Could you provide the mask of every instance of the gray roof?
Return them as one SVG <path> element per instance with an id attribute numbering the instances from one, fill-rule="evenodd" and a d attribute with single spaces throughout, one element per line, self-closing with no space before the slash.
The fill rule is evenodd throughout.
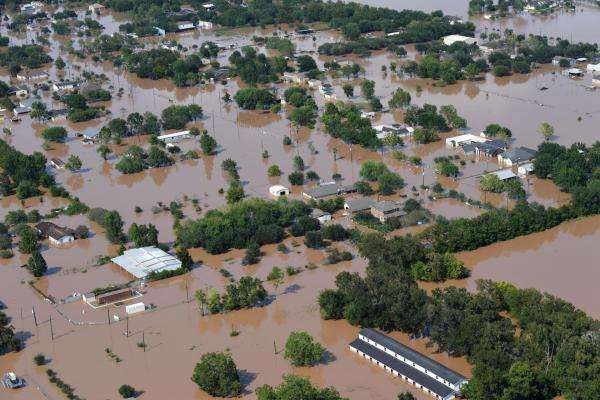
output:
<path id="1" fill-rule="evenodd" d="M 516 176 L 511 169 L 503 169 L 505 170 L 500 170 L 489 173 L 495 175 L 501 180 L 505 180 L 513 178 L 517 177 Z"/>
<path id="2" fill-rule="evenodd" d="M 352 212 L 356 212 L 363 211 L 370 209 L 374 202 L 374 200 L 368 197 L 357 197 L 359 198 L 350 199 L 346 201 L 347 209 Z"/>
<path id="3" fill-rule="evenodd" d="M 402 209 L 402 205 L 400 203 L 392 201 L 379 201 L 381 202 L 376 202 L 372 205 L 372 209 L 373 208 L 380 211 L 384 213 L 396 210 L 397 209 Z"/>
<path id="4" fill-rule="evenodd" d="M 359 334 L 364 336 L 375 342 L 380 344 L 407 359 L 411 360 L 416 364 L 432 372 L 436 375 L 457 386 L 467 378 L 434 360 L 424 355 L 373 329 L 365 328 L 360 331 Z"/>
<path id="5" fill-rule="evenodd" d="M 322 210 L 317 208 L 313 208 L 311 212 L 311 217 L 316 218 L 318 218 L 326 215 L 330 215 L 330 213 L 325 212 Z"/>
<path id="6" fill-rule="evenodd" d="M 425 387 L 435 394 L 443 398 L 455 392 L 454 390 L 411 366 L 401 361 L 387 353 L 359 339 L 357 339 L 350 343 L 350 346 L 391 368 L 404 376 Z"/>
<path id="7" fill-rule="evenodd" d="M 502 158 L 509 159 L 514 163 L 518 163 L 534 159 L 537 154 L 537 151 L 533 149 L 520 146 L 522 147 L 516 147 L 509 151 L 502 154 Z"/>
<path id="8" fill-rule="evenodd" d="M 323 198 L 331 196 L 345 194 L 355 192 L 356 190 L 353 185 L 343 185 L 336 183 L 327 183 L 329 184 L 318 185 L 310 189 L 305 190 L 303 193 L 306 196 L 316 199 Z"/>
<path id="9" fill-rule="evenodd" d="M 136 248 L 125 251 L 123 255 L 113 258 L 111 261 L 120 266 L 127 271 L 138 278 L 144 278 L 151 272 L 159 272 L 165 270 L 175 270 L 181 268 L 181 262 L 175 257 L 154 246 Z"/>

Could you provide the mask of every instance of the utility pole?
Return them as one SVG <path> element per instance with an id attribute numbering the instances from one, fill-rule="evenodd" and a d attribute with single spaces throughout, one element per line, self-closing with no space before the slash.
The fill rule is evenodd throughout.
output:
<path id="1" fill-rule="evenodd" d="M 145 339 L 145 332 L 143 329 L 142 334 L 142 338 L 143 350 L 145 353 L 146 348 Z"/>
<path id="2" fill-rule="evenodd" d="M 127 313 L 126 320 L 126 330 L 125 334 L 127 338 L 129 335 L 129 317 Z"/>
<path id="3" fill-rule="evenodd" d="M 189 304 L 190 299 L 189 298 L 189 292 L 188 281 L 186 278 L 185 282 L 186 290 L 186 300 Z"/>
<path id="4" fill-rule="evenodd" d="M 111 323 L 110 318 L 109 308 L 107 305 L 107 316 L 108 324 L 110 327 Z"/>
<path id="5" fill-rule="evenodd" d="M 36 314 L 34 305 L 33 307 L 32 305 L 32 312 L 34 320 L 34 322 L 36 327 L 38 326 Z"/>
<path id="6" fill-rule="evenodd" d="M 52 321 L 52 317 L 50 314 L 49 320 L 51 336 L 51 340 L 53 341 L 54 340 L 53 329 Z"/>

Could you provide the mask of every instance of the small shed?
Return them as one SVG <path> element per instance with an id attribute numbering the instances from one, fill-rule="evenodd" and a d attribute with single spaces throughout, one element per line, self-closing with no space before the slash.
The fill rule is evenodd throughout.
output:
<path id="1" fill-rule="evenodd" d="M 284 186 L 280 185 L 274 185 L 269 188 L 269 192 L 271 196 L 276 197 L 288 196 L 290 194 L 290 190 Z"/>
<path id="2" fill-rule="evenodd" d="M 329 213 L 319 209 L 315 208 L 311 210 L 311 217 L 312 217 L 318 220 L 320 224 L 324 224 L 325 222 L 333 220 L 332 219 L 332 215 Z"/>

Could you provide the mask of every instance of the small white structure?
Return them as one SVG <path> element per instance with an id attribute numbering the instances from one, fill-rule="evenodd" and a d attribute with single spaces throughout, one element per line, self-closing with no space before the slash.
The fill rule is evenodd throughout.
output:
<path id="1" fill-rule="evenodd" d="M 565 75 L 573 78 L 574 77 L 581 77 L 584 75 L 583 71 L 579 68 L 570 68 L 565 71 L 564 72 Z"/>
<path id="2" fill-rule="evenodd" d="M 215 6 L 213 3 L 205 3 L 207 4 L 203 4 L 203 8 L 208 11 L 210 11 L 214 10 Z"/>
<path id="3" fill-rule="evenodd" d="M 98 13 L 102 12 L 105 8 L 105 6 L 99 3 L 93 3 L 95 4 L 91 4 L 88 8 L 90 12 L 94 13 Z"/>
<path id="4" fill-rule="evenodd" d="M 325 222 L 333 220 L 332 219 L 332 215 L 329 213 L 319 209 L 314 208 L 311 212 L 311 216 L 319 221 L 320 224 L 324 224 Z"/>
<path id="5" fill-rule="evenodd" d="M 123 255 L 113 258 L 111 261 L 118 265 L 137 278 L 145 278 L 150 272 L 160 272 L 166 270 L 176 270 L 181 268 L 181 261 L 175 257 L 156 247 L 152 246 L 131 249 L 124 252 Z"/>
<path id="6" fill-rule="evenodd" d="M 527 163 L 520 166 L 519 166 L 517 171 L 519 176 L 525 176 L 533 173 L 534 169 L 534 167 L 533 163 Z"/>
<path id="7" fill-rule="evenodd" d="M 164 36 L 166 35 L 166 31 L 164 29 L 154 26 L 156 27 L 153 27 L 156 34 L 156 35 L 160 36 Z"/>
<path id="8" fill-rule="evenodd" d="M 35 14 L 41 11 L 43 7 L 43 3 L 42 3 L 38 1 L 33 1 L 33 2 L 22 4 L 20 7 L 20 11 L 23 13 L 31 14 Z"/>
<path id="9" fill-rule="evenodd" d="M 214 24 L 212 22 L 206 21 L 198 21 L 197 26 L 198 29 L 205 30 L 210 30 L 214 28 Z"/>
<path id="10" fill-rule="evenodd" d="M 61 82 L 57 82 L 53 83 L 52 88 L 54 92 L 65 91 L 71 91 L 78 87 L 80 85 L 76 82 L 70 81 L 63 81 Z"/>
<path id="11" fill-rule="evenodd" d="M 177 27 L 180 32 L 181 31 L 195 29 L 195 26 L 193 22 L 189 21 L 182 21 L 177 24 Z"/>
<path id="12" fill-rule="evenodd" d="M 600 63 L 596 64 L 588 64 L 586 68 L 587 71 L 590 72 L 600 72 Z"/>
<path id="13" fill-rule="evenodd" d="M 403 124 L 398 124 L 386 125 L 384 124 L 382 125 L 373 126 L 373 129 L 377 132 L 376 137 L 381 140 L 388 136 L 393 136 L 406 137 L 411 136 L 414 132 L 414 128 Z"/>
<path id="14" fill-rule="evenodd" d="M 478 42 L 477 38 L 460 35 L 449 35 L 444 37 L 443 36 L 442 40 L 445 45 L 450 46 L 453 44 L 457 42 L 463 42 L 470 45 L 479 43 Z"/>
<path id="15" fill-rule="evenodd" d="M 269 192 L 271 196 L 276 197 L 288 196 L 290 194 L 290 190 L 284 186 L 280 185 L 274 185 L 269 188 Z"/>
<path id="16" fill-rule="evenodd" d="M 17 80 L 22 81 L 49 79 L 49 75 L 47 72 L 43 71 L 32 71 L 28 72 L 22 72 L 17 74 L 16 76 Z"/>
<path id="17" fill-rule="evenodd" d="M 192 135 L 191 135 L 189 130 L 184 130 L 186 131 L 182 131 L 158 136 L 157 139 L 166 143 L 177 142 L 186 139 L 191 138 Z"/>
<path id="18" fill-rule="evenodd" d="M 174 52 L 178 50 L 178 48 L 177 44 L 173 43 L 164 43 L 159 46 L 163 49 L 169 50 Z"/>
<path id="19" fill-rule="evenodd" d="M 128 315 L 137 313 L 145 311 L 145 305 L 142 301 L 137 303 L 131 304 L 130 305 L 126 305 L 125 310 Z"/>

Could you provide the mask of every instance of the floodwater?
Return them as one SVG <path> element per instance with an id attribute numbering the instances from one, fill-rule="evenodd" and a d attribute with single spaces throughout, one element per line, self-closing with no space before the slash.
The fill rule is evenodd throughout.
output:
<path id="1" fill-rule="evenodd" d="M 286 372 L 309 376 L 316 385 L 333 385 L 350 399 L 389 399 L 408 389 L 420 399 L 429 398 L 350 353 L 347 346 L 359 330 L 342 321 L 322 321 L 315 300 L 320 291 L 333 285 L 336 274 L 344 270 L 364 272 L 365 259 L 324 266 L 325 252 L 306 249 L 300 239 L 287 239 L 288 254 L 277 253 L 274 246 L 264 246 L 265 257 L 255 266 L 241 266 L 242 250 L 235 250 L 217 257 L 195 248 L 191 253 L 200 266 L 187 275 L 149 285 L 141 301 L 157 305 L 157 311 L 130 318 L 130 337 L 124 336 L 125 321 L 106 325 L 107 317 L 124 316 L 123 305 L 94 310 L 78 301 L 60 306 L 61 315 L 27 284 L 31 277 L 23 267 L 28 257 L 17 254 L 12 260 L 0 260 L 0 296 L 16 329 L 28 347 L 20 353 L 1 356 L 0 371 L 15 369 L 31 383 L 27 389 L 12 394 L 0 389 L 1 398 L 44 399 L 35 386 L 52 398 L 61 396 L 45 377 L 44 368 L 33 366 L 32 357 L 41 351 L 52 360 L 49 366 L 87 400 L 113 398 L 119 385 L 126 383 L 145 391 L 143 399 L 183 398 L 206 399 L 190 380 L 194 364 L 204 352 L 230 350 L 247 387 L 243 397 L 254 398 L 253 389 L 263 384 L 277 384 Z M 458 181 L 435 175 L 434 158 L 456 154 L 444 146 L 443 139 L 457 131 L 442 135 L 442 141 L 420 146 L 408 140 L 402 152 L 423 158 L 421 168 L 397 160 L 391 151 L 371 151 L 348 145 L 325 134 L 318 123 L 315 130 L 291 128 L 286 116 L 239 110 L 235 104 L 224 104 L 220 99 L 225 91 L 233 95 L 241 85 L 236 80 L 187 89 L 175 88 L 172 82 L 143 80 L 106 64 L 72 58 L 54 41 L 49 53 L 67 60 L 66 76 L 78 76 L 84 69 L 108 76 L 104 87 L 114 86 L 112 101 L 103 104 L 112 112 L 111 116 L 80 124 L 64 122 L 41 124 L 25 116 L 19 124 L 3 121 L 14 133 L 5 139 L 23 152 L 42 151 L 50 158 L 77 154 L 83 161 L 82 172 L 54 171 L 57 180 L 89 206 L 119 210 L 127 227 L 132 223 L 154 223 L 160 231 L 160 242 L 173 242 L 172 216 L 161 208 L 174 200 L 181 202 L 185 216 L 193 219 L 226 202 L 217 189 L 227 187 L 227 177 L 219 167 L 224 158 L 236 159 L 247 196 L 266 197 L 270 184 L 286 183 L 294 155 L 302 155 L 309 170 L 315 170 L 324 181 L 339 172 L 347 184 L 359 179 L 360 165 L 366 160 L 381 160 L 405 179 L 406 187 L 390 199 L 413 195 L 435 214 L 448 218 L 473 217 L 482 210 L 452 199 L 429 200 L 430 191 L 410 189 L 439 182 L 446 188 L 461 191 L 469 198 L 506 206 L 505 196 L 481 193 L 476 182 L 481 174 L 500 168 L 494 160 L 465 158 Z M 404 61 L 383 52 L 375 52 L 371 58 L 340 57 L 361 64 L 366 77 L 376 81 L 376 94 L 385 105 L 398 86 L 410 91 L 414 104 L 453 104 L 468 121 L 471 132 L 478 132 L 495 121 L 512 129 L 516 145 L 536 146 L 542 139 L 536 128 L 544 120 L 554 125 L 557 136 L 553 139 L 563 144 L 598 141 L 598 93 L 585 89 L 590 77 L 578 82 L 561 76 L 554 68 L 545 67 L 528 76 L 498 78 L 488 75 L 483 82 L 468 82 L 440 88 L 426 80 L 402 78 L 381 71 L 381 66 Z M 469 280 L 445 283 L 474 288 L 476 278 L 509 280 L 522 287 L 535 287 L 563 297 L 597 318 L 600 308 L 592 283 L 598 278 L 595 266 L 599 221 L 597 217 L 570 222 L 548 231 L 459 255 L 473 272 Z M 157 114 L 172 104 L 201 104 L 205 117 L 194 124 L 212 134 L 220 145 L 217 154 L 131 175 L 121 175 L 113 166 L 129 144 L 145 145 L 146 137 L 128 138 L 123 145 L 110 145 L 114 153 L 106 162 L 97 155 L 95 145 L 85 145 L 73 135 L 89 128 L 100 128 L 113 117 L 125 117 L 133 111 L 150 111 Z M 42 246 L 50 273 L 35 283 L 35 289 L 58 300 L 105 285 L 126 282 L 133 278 L 113 265 L 95 266 L 98 255 L 116 255 L 117 247 L 107 242 L 102 229 L 81 216 L 61 217 L 54 222 L 74 228 L 82 223 L 90 227 L 92 236 L 62 248 Z M 186 303 L 196 289 L 211 286 L 222 290 L 228 281 L 219 270 L 226 269 L 236 278 L 249 274 L 264 280 L 273 266 L 289 266 L 303 270 L 278 288 L 265 284 L 274 299 L 267 307 L 202 317 L 193 301 Z M 280 352 L 290 331 L 307 330 L 330 352 L 323 363 L 312 368 L 292 368 Z M 208 32 L 169 36 L 187 47 L 209 40 L 236 48 L 249 43 L 252 35 L 271 35 L 273 30 L 240 29 L 221 37 Z M 530 178 L 526 184 L 529 200 L 556 206 L 570 200 L 549 181 Z M 424 0 L 420 2 L 369 0 L 369 4 L 442 10 L 451 14 L 466 14 L 466 1 Z M 14 209 L 39 209 L 42 214 L 65 204 L 61 199 L 30 199 L 21 204 L 14 196 L 1 199 L 0 217 Z M 46 125 L 65 125 L 71 137 L 64 143 L 43 151 L 41 132 Z M 297 50 L 312 54 L 321 43 L 340 39 L 339 32 L 318 31 L 315 39 L 297 39 Z M 559 25 L 563 32 L 583 30 L 557 21 L 598 17 L 593 9 L 572 16 L 560 14 L 543 26 Z M 431 356 L 468 376 L 471 370 L 465 360 L 452 358 L 442 353 Z M 108 33 L 116 32 L 125 17 L 107 13 L 98 18 Z M 402 112 L 379 114 L 374 123 L 402 122 Z M 430 355 L 434 351 L 420 342 L 395 334 L 398 339 Z M 277 163 L 285 174 L 279 178 L 267 178 L 267 166 Z M 34 34 L 29 32 L 10 39 L 14 44 L 30 41 Z M 338 99 L 346 100 L 340 87 L 344 79 L 332 79 Z M 179 143 L 183 151 L 200 148 L 193 139 Z M 390 232 L 390 236 L 418 232 L 421 226 Z M 108 347 L 124 361 L 116 363 L 104 353 Z M 523 31 L 538 29 L 532 17 L 528 17 Z M 220 53 L 218 61 L 225 65 L 232 49 Z M 282 145 L 284 134 L 293 137 L 293 146 Z M 53 66 L 47 68 L 54 81 L 61 75 Z M 30 308 L 35 308 L 40 325 L 35 327 Z M 320 109 L 325 105 L 321 95 L 313 92 Z M 146 352 L 137 346 L 143 336 L 148 346 Z M 292 187 L 293 197 L 299 197 L 302 187 Z M 362 102 L 357 86 L 353 101 Z M 319 67 L 331 57 L 318 57 Z M 415 57 L 414 47 L 408 46 L 409 57 Z M 55 339 L 50 340 L 50 315 Z M 588 22 L 590 33 L 599 28 Z M 68 322 L 65 318 L 82 323 L 82 327 Z M 140 206 L 144 212 L 134 213 L 134 206 Z M 231 338 L 233 328 L 241 334 Z M 440 285 L 422 285 L 429 290 Z M 268 150 L 268 160 L 260 155 Z M 123 87 L 123 96 L 115 95 Z"/>

